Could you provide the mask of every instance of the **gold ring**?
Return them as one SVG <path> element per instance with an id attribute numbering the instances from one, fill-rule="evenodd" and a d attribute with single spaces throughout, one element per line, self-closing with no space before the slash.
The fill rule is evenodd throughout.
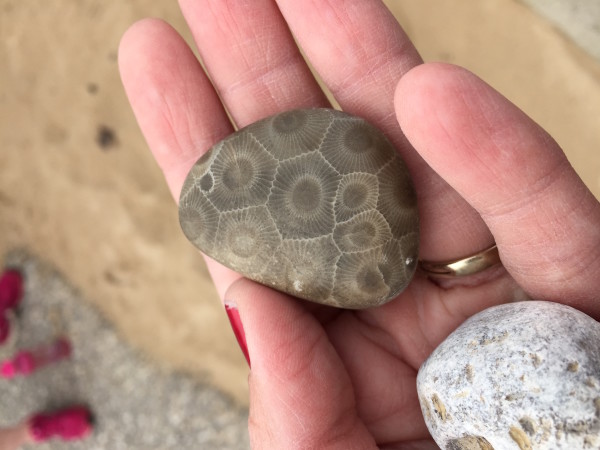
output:
<path id="1" fill-rule="evenodd" d="M 455 260 L 442 262 L 436 262 L 420 261 L 420 267 L 429 275 L 435 278 L 452 278 L 468 276 L 478 273 L 491 267 L 501 262 L 496 244 L 474 255 Z"/>

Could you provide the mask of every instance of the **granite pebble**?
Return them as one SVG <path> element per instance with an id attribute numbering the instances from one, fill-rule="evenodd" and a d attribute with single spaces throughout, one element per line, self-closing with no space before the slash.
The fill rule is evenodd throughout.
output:
<path id="1" fill-rule="evenodd" d="M 489 449 L 503 450 L 600 448 L 600 324 L 584 313 L 562 304 L 540 301 L 527 301 L 506 304 L 490 308 L 470 318 L 441 343 L 420 368 L 417 380 L 419 400 L 428 428 L 438 445 L 445 450 Z"/>

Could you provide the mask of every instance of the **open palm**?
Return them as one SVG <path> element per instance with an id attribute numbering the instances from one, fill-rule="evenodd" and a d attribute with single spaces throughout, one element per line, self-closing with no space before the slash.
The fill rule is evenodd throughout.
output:
<path id="1" fill-rule="evenodd" d="M 312 305 L 249 281 L 208 258 L 209 268 L 222 299 L 237 304 L 244 327 L 252 366 L 250 378 L 250 428 L 252 445 L 257 448 L 433 448 L 418 405 L 415 379 L 418 368 L 435 347 L 467 317 L 490 306 L 528 297 L 567 303 L 597 318 L 600 314 L 600 205 L 573 171 L 557 144 L 526 116 L 494 90 L 462 68 L 441 64 L 422 64 L 419 55 L 389 11 L 377 0 L 360 1 L 230 0 L 180 1 L 211 83 L 190 48 L 170 26 L 158 20 L 144 20 L 132 26 L 122 40 L 119 57 L 122 78 L 136 117 L 176 199 L 189 168 L 201 154 L 234 130 L 226 110 L 238 128 L 284 110 L 303 107 L 328 107 L 327 101 L 296 46 L 291 32 L 342 108 L 375 124 L 397 145 L 413 176 L 418 196 L 421 225 L 421 259 L 437 261 L 473 254 L 497 241 L 503 265 L 459 281 L 435 283 L 419 272 L 405 293 L 384 306 L 362 311 L 346 311 Z"/>

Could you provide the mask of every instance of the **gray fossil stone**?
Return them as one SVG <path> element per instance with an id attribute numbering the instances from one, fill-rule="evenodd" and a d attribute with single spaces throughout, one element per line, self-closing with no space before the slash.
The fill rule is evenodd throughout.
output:
<path id="1" fill-rule="evenodd" d="M 600 448 L 600 324 L 585 314 L 566 305 L 540 301 L 529 301 L 507 304 L 490 308 L 470 318 L 436 348 L 419 370 L 417 384 L 420 403 L 429 430 L 438 445 L 445 450 L 472 449 L 499 450 Z"/>
<path id="2" fill-rule="evenodd" d="M 418 217 L 415 194 L 408 171 L 394 148 L 382 133 L 363 119 L 330 109 L 304 109 L 285 112 L 254 123 L 238 131 L 215 145 L 197 161 L 186 178 L 180 197 L 180 222 L 185 235 L 199 249 L 216 260 L 249 278 L 295 296 L 318 303 L 347 308 L 364 308 L 382 304 L 393 298 L 406 287 L 415 271 L 418 255 Z"/>

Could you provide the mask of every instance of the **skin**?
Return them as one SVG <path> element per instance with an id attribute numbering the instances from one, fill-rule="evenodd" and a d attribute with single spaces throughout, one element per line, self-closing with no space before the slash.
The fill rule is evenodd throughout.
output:
<path id="1" fill-rule="evenodd" d="M 311 305 L 249 281 L 207 258 L 209 268 L 221 297 L 238 307 L 245 332 L 252 366 L 250 374 L 250 435 L 253 448 L 320 449 L 435 449 L 425 426 L 417 399 L 415 379 L 419 366 L 443 339 L 470 316 L 490 306 L 528 297 L 570 304 L 597 319 L 600 315 L 600 205 L 569 165 L 562 151 L 547 133 L 501 95 L 465 69 L 445 64 L 424 64 L 396 20 L 379 1 L 213 0 L 200 1 L 183 0 L 179 2 L 213 86 L 189 47 L 167 23 L 149 18 L 133 25 L 122 38 L 119 54 L 120 74 L 139 124 L 176 200 L 188 170 L 202 153 L 234 130 L 224 106 L 238 127 L 291 108 L 329 106 L 293 41 L 290 29 L 308 58 L 345 111 L 364 117 L 380 128 L 395 143 L 412 173 L 418 195 L 421 226 L 421 259 L 439 261 L 477 253 L 497 241 L 503 265 L 467 279 L 437 284 L 420 272 L 401 296 L 381 307 L 363 311 L 344 311 Z"/>
<path id="2" fill-rule="evenodd" d="M 16 450 L 27 444 L 32 444 L 35 442 L 34 437 L 30 435 L 29 424 L 27 420 L 13 427 L 9 428 L 0 429 L 0 450 Z"/>

